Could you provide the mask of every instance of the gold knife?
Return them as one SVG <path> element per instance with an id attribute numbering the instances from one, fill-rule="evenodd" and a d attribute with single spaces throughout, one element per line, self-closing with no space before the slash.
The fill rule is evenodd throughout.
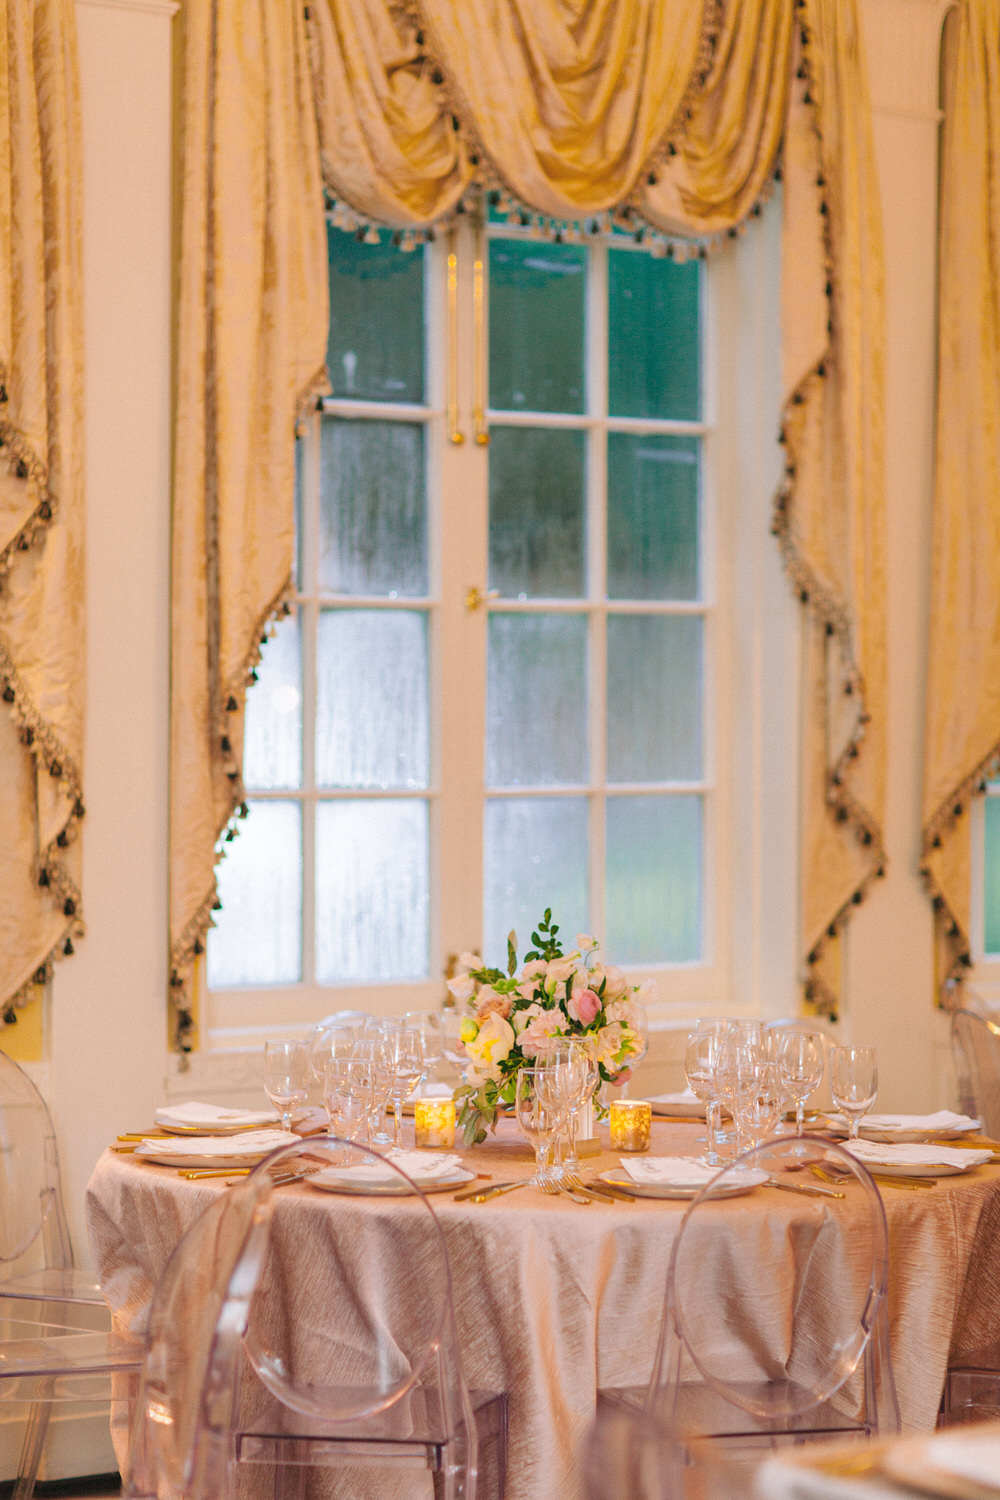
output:
<path id="1" fill-rule="evenodd" d="M 530 1178 L 516 1181 L 492 1185 L 484 1189 L 467 1189 L 452 1196 L 454 1201 L 467 1201 L 473 1203 L 481 1203 L 515 1189 L 529 1185 Z"/>

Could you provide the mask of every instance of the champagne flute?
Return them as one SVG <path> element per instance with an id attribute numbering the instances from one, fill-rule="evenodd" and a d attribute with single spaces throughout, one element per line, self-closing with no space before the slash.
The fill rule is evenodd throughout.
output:
<path id="1" fill-rule="evenodd" d="M 795 1106 L 795 1133 L 800 1137 L 804 1132 L 804 1112 L 806 1101 L 822 1081 L 824 1070 L 824 1039 L 819 1033 L 801 1030 L 790 1030 L 781 1035 L 778 1044 L 778 1065 L 782 1084 Z"/>
<path id="2" fill-rule="evenodd" d="M 263 1087 L 273 1107 L 280 1112 L 282 1129 L 289 1131 L 294 1110 L 308 1099 L 309 1079 L 308 1055 L 305 1042 L 284 1039 L 265 1041 Z"/>
<path id="3" fill-rule="evenodd" d="M 867 1046 L 836 1046 L 830 1050 L 830 1084 L 833 1101 L 839 1110 L 848 1115 L 850 1122 L 849 1139 L 857 1139 L 861 1119 L 870 1109 L 877 1095 L 877 1072 L 875 1048 Z"/>

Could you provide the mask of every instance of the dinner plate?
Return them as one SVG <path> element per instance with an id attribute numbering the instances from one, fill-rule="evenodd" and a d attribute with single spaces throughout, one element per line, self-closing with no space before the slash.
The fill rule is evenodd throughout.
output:
<path id="1" fill-rule="evenodd" d="M 158 1152 L 152 1155 L 142 1153 L 137 1150 L 134 1154 L 135 1158 L 152 1165 L 179 1168 L 196 1168 L 208 1170 L 218 1169 L 231 1169 L 237 1167 L 251 1167 L 262 1161 L 269 1151 L 254 1153 L 211 1154 L 207 1153 L 185 1153 L 179 1146 L 177 1151 Z"/>
<path id="2" fill-rule="evenodd" d="M 679 1118 L 705 1119 L 706 1107 L 704 1103 L 691 1093 L 674 1093 L 652 1096 L 649 1101 L 654 1115 Z"/>
<path id="3" fill-rule="evenodd" d="M 357 1180 L 351 1168 L 330 1167 L 307 1178 L 308 1185 L 324 1191 L 354 1195 L 377 1196 L 401 1196 L 410 1195 L 413 1189 L 400 1179 L 392 1181 Z M 461 1186 L 475 1179 L 476 1173 L 464 1168 L 457 1168 L 440 1176 L 412 1180 L 425 1193 L 443 1191 Z"/>
<path id="4" fill-rule="evenodd" d="M 933 1178 L 961 1174 L 970 1169 L 956 1164 L 943 1163 L 882 1162 L 869 1158 L 857 1158 L 874 1175 L 882 1177 L 898 1176 L 903 1177 L 924 1177 Z"/>
<path id="5" fill-rule="evenodd" d="M 965 1130 L 898 1130 L 892 1131 L 873 1128 L 866 1129 L 863 1123 L 859 1129 L 859 1135 L 862 1139 L 881 1144 L 918 1144 L 949 1140 L 960 1140 L 962 1136 L 976 1132 Z"/>
<path id="6" fill-rule="evenodd" d="M 157 1123 L 157 1129 L 169 1135 L 202 1137 L 207 1136 L 227 1136 L 245 1133 L 267 1127 L 272 1124 L 276 1127 L 279 1122 L 276 1118 L 273 1122 L 257 1120 L 251 1122 L 226 1124 L 216 1123 L 207 1123 L 199 1125 L 174 1124 L 161 1121 Z"/>
<path id="7" fill-rule="evenodd" d="M 634 1180 L 622 1169 L 611 1169 L 599 1174 L 599 1178 L 610 1185 L 627 1191 L 635 1196 L 665 1199 L 692 1199 L 700 1193 L 705 1183 L 673 1182 L 668 1181 L 640 1183 Z M 710 1197 L 731 1197 L 745 1194 L 766 1182 L 768 1174 L 761 1169 L 747 1169 L 738 1180 L 734 1180 L 735 1174 L 730 1172 L 728 1181 L 718 1184 L 712 1191 Z"/>

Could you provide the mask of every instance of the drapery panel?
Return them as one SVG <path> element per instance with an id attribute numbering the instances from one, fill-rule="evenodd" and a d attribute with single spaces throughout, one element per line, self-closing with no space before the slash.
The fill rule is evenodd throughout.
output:
<path id="1" fill-rule="evenodd" d="M 970 958 L 972 839 L 970 801 L 1000 765 L 1000 305 L 1000 4 L 995 0 L 961 0 L 949 22 L 940 205 L 938 398 L 923 806 L 923 871 L 935 906 L 939 983 L 961 976 Z"/>
<path id="2" fill-rule="evenodd" d="M 851 910 L 883 865 L 884 689 L 882 410 L 882 263 L 866 83 L 855 0 L 571 0 L 314 0 L 307 9 L 308 55 L 323 181 L 343 213 L 405 231 L 427 229 L 494 189 L 548 223 L 649 225 L 703 253 L 757 211 L 780 165 L 783 176 L 785 266 L 783 439 L 788 459 L 773 525 L 807 621 L 809 640 L 801 777 L 803 978 L 808 996 L 827 1013 L 837 1006 L 837 942 Z M 202 706 L 199 721 L 210 727 L 195 740 L 174 714 L 172 856 L 201 860 L 196 882 L 174 874 L 174 978 L 181 995 L 215 899 L 206 852 L 239 801 L 239 729 L 248 654 L 246 643 L 211 690 L 234 705 L 228 729 Z M 217 305 L 242 306 L 247 327 L 256 328 L 252 280 L 204 248 L 214 221 L 187 206 L 210 146 L 214 154 L 216 231 L 227 177 L 236 196 L 256 187 L 263 169 L 248 138 L 210 137 L 208 124 L 186 144 L 185 199 L 187 300 L 182 289 L 182 335 L 178 433 L 201 424 L 207 358 L 219 383 L 232 377 L 204 341 L 216 318 L 201 289 L 213 264 Z M 195 442 L 182 479 L 193 513 L 184 547 L 175 543 L 175 674 L 206 658 L 202 635 L 243 568 L 225 582 L 220 545 L 218 599 L 198 584 L 199 619 L 181 620 L 191 576 L 205 573 L 203 512 L 224 467 L 217 440 L 212 474 Z M 240 618 L 253 646 L 288 577 L 277 568 Z M 262 109 L 240 52 L 228 70 L 234 98 L 242 88 L 244 110 Z M 207 24 L 189 38 L 189 79 L 218 46 Z M 291 543 L 291 478 L 274 494 L 282 548 Z M 188 84 L 207 119 L 219 119 L 216 84 Z M 316 327 L 326 306 L 325 272 L 311 259 Z M 240 563 L 248 549 L 262 562 L 266 538 L 232 537 Z M 195 14 L 223 16 L 232 0 L 197 0 Z M 318 196 L 299 199 L 302 216 L 321 214 Z M 252 33 L 269 6 L 256 0 Z M 196 286 L 187 263 L 201 257 Z"/>
<path id="3" fill-rule="evenodd" d="M 84 668 L 82 243 L 80 213 L 80 109 L 74 0 L 0 0 L 0 367 L 0 897 L 0 1008 L 7 1023 L 50 973 L 54 956 L 72 952 L 72 939 L 82 931 L 79 822 L 83 814 L 82 787 Z"/>
<path id="4" fill-rule="evenodd" d="M 266 629 L 291 588 L 294 528 L 294 429 L 302 405 L 322 386 L 327 331 L 326 246 L 318 150 L 301 6 L 268 0 L 188 0 L 184 7 L 183 163 L 173 521 L 170 806 L 171 981 L 180 1047 L 190 1046 L 188 983 L 216 902 L 215 863 L 243 803 L 241 767 L 244 699 Z"/>

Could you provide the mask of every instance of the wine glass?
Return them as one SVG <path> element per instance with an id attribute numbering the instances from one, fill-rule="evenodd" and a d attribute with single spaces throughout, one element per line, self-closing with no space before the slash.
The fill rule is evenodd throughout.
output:
<path id="1" fill-rule="evenodd" d="M 824 1070 L 824 1039 L 819 1033 L 802 1030 L 791 1030 L 780 1034 L 777 1057 L 780 1078 L 786 1092 L 795 1105 L 795 1133 L 800 1137 L 804 1132 L 804 1112 L 806 1101 L 822 1081 Z"/>
<path id="2" fill-rule="evenodd" d="M 554 1176 L 546 1160 L 551 1145 L 562 1122 L 562 1110 L 553 1090 L 557 1069 L 522 1067 L 517 1074 L 515 1101 L 516 1116 L 520 1128 L 535 1151 L 535 1173 L 531 1181 L 541 1187 Z"/>
<path id="3" fill-rule="evenodd" d="M 308 1099 L 309 1073 L 306 1042 L 282 1039 L 265 1041 L 264 1058 L 263 1087 L 272 1105 L 280 1113 L 282 1129 L 289 1131 L 294 1110 Z"/>
<path id="4" fill-rule="evenodd" d="M 592 1096 L 599 1080 L 599 1071 L 588 1040 L 581 1036 L 558 1038 L 554 1045 L 540 1051 L 535 1063 L 546 1071 L 546 1085 L 553 1090 L 553 1099 L 560 1112 L 566 1129 L 565 1137 L 560 1136 L 560 1172 L 577 1172 L 580 1163 L 575 1152 L 580 1110 Z"/>
<path id="5" fill-rule="evenodd" d="M 393 1143 L 397 1148 L 400 1144 L 401 1114 L 403 1101 L 410 1096 L 422 1077 L 424 1066 L 423 1046 L 419 1032 L 402 1022 L 385 1028 L 393 1070 L 393 1075 L 389 1095 L 392 1102 L 394 1124 Z"/>
<path id="6" fill-rule="evenodd" d="M 352 1073 L 352 1086 L 361 1092 L 368 1103 L 368 1145 L 377 1142 L 388 1145 L 391 1139 L 386 1132 L 373 1130 L 376 1121 L 380 1120 L 392 1089 L 394 1068 L 390 1045 L 384 1032 L 374 1029 L 365 1033 L 355 1042 L 351 1052 L 350 1061 L 357 1066 Z"/>
<path id="7" fill-rule="evenodd" d="M 724 1159 L 718 1150 L 717 1134 L 721 1115 L 719 1068 L 722 1045 L 728 1023 L 720 1022 L 699 1027 L 689 1037 L 686 1049 L 684 1066 L 687 1082 L 692 1091 L 706 1106 L 706 1149 L 701 1158 L 710 1165 L 720 1164 Z"/>
<path id="8" fill-rule="evenodd" d="M 867 1046 L 835 1046 L 830 1052 L 830 1084 L 833 1101 L 838 1109 L 849 1116 L 850 1124 L 849 1139 L 857 1139 L 861 1119 L 870 1109 L 877 1095 L 877 1072 L 875 1048 Z"/>
<path id="9" fill-rule="evenodd" d="M 327 1061 L 333 1058 L 350 1056 L 356 1042 L 363 1033 L 368 1017 L 364 1012 L 342 1012 L 329 1018 L 315 1026 L 307 1044 L 310 1072 L 322 1084 L 324 1080 Z"/>
<path id="10" fill-rule="evenodd" d="M 424 1069 L 421 1080 L 425 1083 L 430 1082 L 444 1056 L 444 1029 L 440 1013 L 436 1011 L 410 1011 L 404 1017 L 404 1024 L 419 1035 L 423 1051 Z"/>
<path id="11" fill-rule="evenodd" d="M 369 1122 L 372 1104 L 369 1084 L 370 1074 L 363 1063 L 356 1063 L 347 1056 L 330 1057 L 325 1065 L 323 1081 L 323 1101 L 327 1112 L 331 1133 L 349 1141 L 355 1141 Z"/>

